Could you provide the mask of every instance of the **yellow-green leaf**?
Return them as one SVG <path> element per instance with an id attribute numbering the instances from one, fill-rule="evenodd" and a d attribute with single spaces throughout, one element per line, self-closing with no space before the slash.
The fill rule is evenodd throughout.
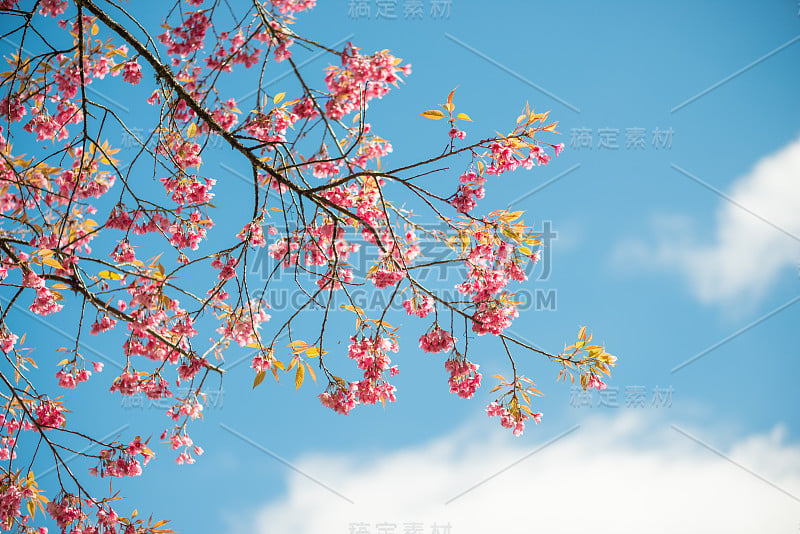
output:
<path id="1" fill-rule="evenodd" d="M 342 307 L 347 310 L 351 311 L 358 314 L 362 316 L 366 314 L 365 313 L 363 309 L 357 306 L 353 305 L 343 305 Z"/>
<path id="2" fill-rule="evenodd" d="M 266 372 L 265 371 L 261 371 L 259 372 L 258 372 L 254 380 L 253 387 L 254 388 L 261 384 L 266 376 Z"/>
<path id="3" fill-rule="evenodd" d="M 304 378 L 304 367 L 301 363 L 301 365 L 298 365 L 296 372 L 295 378 L 295 382 L 296 388 L 297 390 L 302 385 Z"/>
<path id="4" fill-rule="evenodd" d="M 308 369 L 308 371 L 312 378 L 315 383 L 316 383 L 316 376 L 315 372 L 312 367 L 309 363 L 306 363 L 306 365 Z"/>
<path id="5" fill-rule="evenodd" d="M 113 280 L 117 281 L 122 279 L 122 276 L 115 272 L 114 272 L 107 270 L 103 270 L 98 273 L 98 275 L 102 278 Z"/>
<path id="6" fill-rule="evenodd" d="M 195 136 L 197 130 L 197 126 L 195 122 L 192 122 L 189 126 L 187 130 L 187 137 L 191 138 Z"/>
<path id="7" fill-rule="evenodd" d="M 585 338 L 587 326 L 583 326 L 580 330 L 577 338 L 582 340 Z"/>
<path id="8" fill-rule="evenodd" d="M 456 116 L 457 119 L 468 121 L 472 121 L 472 120 L 467 114 L 462 112 L 463 113 L 458 113 Z"/>
<path id="9" fill-rule="evenodd" d="M 63 269 L 63 267 L 59 262 L 52 258 L 48 257 L 45 258 L 41 260 L 43 264 L 52 267 L 59 269 Z"/>
<path id="10" fill-rule="evenodd" d="M 423 116 L 423 117 L 436 120 L 440 119 L 444 117 L 444 113 L 438 110 L 428 110 L 420 114 Z"/>
<path id="11" fill-rule="evenodd" d="M 323 351 L 320 347 L 314 346 L 305 350 L 305 354 L 309 357 L 317 357 L 328 353 L 328 351 Z"/>
<path id="12" fill-rule="evenodd" d="M 276 94 L 273 98 L 273 103 L 276 104 L 280 103 L 284 98 L 286 94 L 285 92 L 283 92 Z"/>

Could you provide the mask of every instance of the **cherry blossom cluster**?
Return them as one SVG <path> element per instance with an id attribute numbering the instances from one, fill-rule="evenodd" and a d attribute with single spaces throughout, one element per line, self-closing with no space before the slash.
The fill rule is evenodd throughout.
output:
<path id="1" fill-rule="evenodd" d="M 385 139 L 371 133 L 371 125 L 367 123 L 363 125 L 361 136 L 361 141 L 358 146 L 356 157 L 351 160 L 352 164 L 365 169 L 369 167 L 371 161 L 375 159 L 379 167 L 380 158 L 388 156 L 393 150 L 391 143 Z"/>
<path id="2" fill-rule="evenodd" d="M 455 340 L 449 331 L 442 329 L 438 324 L 434 323 L 433 327 L 425 334 L 422 335 L 419 340 L 419 345 L 422 350 L 427 353 L 449 352 L 453 350 L 455 345 Z"/>
<path id="3" fill-rule="evenodd" d="M 239 120 L 237 113 L 240 113 L 235 98 L 230 98 L 230 99 L 220 102 L 220 108 L 214 110 L 212 113 L 213 119 L 223 128 L 229 131 L 238 124 Z M 209 133 L 209 128 L 207 123 L 203 123 L 198 129 L 203 133 Z"/>
<path id="4" fill-rule="evenodd" d="M 142 521 L 121 518 L 114 509 L 108 505 L 108 500 L 96 502 L 89 498 L 83 499 L 69 493 L 62 493 L 58 498 L 47 503 L 46 512 L 55 521 L 62 534 L 69 532 L 75 534 L 134 534 L 138 531 L 136 525 Z M 96 505 L 97 509 L 94 521 L 83 510 L 83 506 L 92 510 Z M 34 532 L 38 534 L 47 534 L 47 528 L 43 527 Z"/>
<path id="5" fill-rule="evenodd" d="M 55 17 L 65 12 L 68 5 L 68 2 L 65 0 L 43 0 L 40 4 L 39 14 L 46 16 Z"/>
<path id="6" fill-rule="evenodd" d="M 403 305 L 408 315 L 413 315 L 422 318 L 428 317 L 426 316 L 435 310 L 435 306 L 434 299 L 427 295 L 422 295 L 415 292 L 413 297 L 404 301 Z"/>
<path id="7" fill-rule="evenodd" d="M 390 89 L 390 85 L 396 85 L 400 80 L 399 74 L 408 76 L 412 70 L 409 64 L 398 68 L 399 60 L 386 51 L 378 52 L 371 56 L 360 55 L 358 48 L 349 43 L 341 55 L 341 66 L 329 66 L 325 81 L 331 96 L 325 106 L 326 115 L 331 119 L 338 120 L 350 113 L 365 107 L 369 101 L 375 98 L 382 98 Z"/>
<path id="8" fill-rule="evenodd" d="M 35 299 L 29 307 L 30 311 L 39 315 L 45 316 L 60 311 L 64 306 L 55 302 L 55 295 L 51 290 L 46 287 L 44 280 L 32 271 L 27 271 L 23 277 L 23 284 L 25 287 L 35 289 L 36 293 Z"/>
<path id="9" fill-rule="evenodd" d="M 124 239 L 118 243 L 109 255 L 109 256 L 113 258 L 115 262 L 119 264 L 132 263 L 136 261 L 135 251 L 128 240 Z"/>
<path id="10" fill-rule="evenodd" d="M 505 242 L 501 242 L 496 247 L 488 243 L 481 243 L 471 249 L 465 261 L 467 268 L 467 279 L 455 287 L 462 293 L 470 295 L 476 307 L 472 329 L 479 335 L 490 333 L 497 335 L 509 326 L 518 313 L 514 305 L 506 299 L 496 296 L 510 281 L 525 281 L 527 277 L 514 253 L 513 247 Z M 532 255 L 531 260 L 535 263 L 538 256 Z M 482 235 L 477 235 L 478 240 Z"/>
<path id="11" fill-rule="evenodd" d="M 138 435 L 127 447 L 118 449 L 103 449 L 100 453 L 100 461 L 98 467 L 90 468 L 90 473 L 96 476 L 105 477 L 133 477 L 141 475 L 142 471 L 142 465 L 146 465 L 155 455 L 147 446 L 146 442 L 142 442 Z M 135 457 L 141 455 L 141 460 Z"/>
<path id="12" fill-rule="evenodd" d="M 47 430 L 64 426 L 66 420 L 63 414 L 65 410 L 61 405 L 49 400 L 42 400 L 32 409 L 36 416 L 35 420 L 37 427 L 43 430 Z"/>
<path id="13" fill-rule="evenodd" d="M 381 289 L 393 286 L 406 277 L 406 272 L 392 266 L 387 267 L 381 267 L 376 270 L 369 276 L 376 288 Z"/>
<path id="14" fill-rule="evenodd" d="M 284 267 L 296 264 L 302 255 L 304 264 L 308 266 L 328 266 L 326 273 L 318 277 L 316 283 L 321 288 L 341 289 L 343 283 L 349 283 L 353 281 L 353 273 L 351 268 L 344 266 L 351 254 L 358 251 L 361 246 L 357 243 L 350 243 L 345 237 L 345 229 L 327 220 L 318 225 L 312 223 L 305 228 L 305 238 L 301 243 L 299 235 L 295 234 L 290 238 L 282 238 L 269 245 L 268 250 L 271 257 L 282 262 Z"/>
<path id="15" fill-rule="evenodd" d="M 421 252 L 419 240 L 414 230 L 407 228 L 404 234 L 398 235 L 393 232 L 385 232 L 381 239 L 386 251 L 379 254 L 378 261 L 369 272 L 367 276 L 378 289 L 394 286 L 407 276 L 406 268 L 411 265 Z M 374 240 L 374 236 L 368 236 Z"/>
<path id="16" fill-rule="evenodd" d="M 167 410 L 167 416 L 177 422 L 182 418 L 195 419 L 202 417 L 203 405 L 195 398 L 191 399 L 179 399 L 178 403 Z"/>
<path id="17" fill-rule="evenodd" d="M 17 436 L 20 429 L 27 431 L 34 429 L 33 424 L 27 419 L 23 419 L 12 417 L 6 417 L 4 414 L 0 414 L 0 450 L 0 460 L 6 460 L 15 459 L 17 456 L 16 446 L 17 442 Z"/>
<path id="18" fill-rule="evenodd" d="M 360 244 L 348 242 L 345 238 L 345 229 L 329 221 L 319 225 L 309 225 L 306 230 L 307 238 L 303 244 L 304 260 L 305 264 L 311 266 L 322 266 L 334 261 L 338 263 L 346 262 L 352 253 L 358 252 Z"/>
<path id="19" fill-rule="evenodd" d="M 128 396 L 134 395 L 138 393 L 143 393 L 150 399 L 160 399 L 172 396 L 168 382 L 158 373 L 149 374 L 144 372 L 137 373 L 125 371 L 115 379 L 110 388 L 110 392 L 118 392 L 123 395 Z"/>
<path id="20" fill-rule="evenodd" d="M 55 182 L 59 189 L 59 196 L 52 197 L 52 203 L 66 204 L 66 199 L 73 198 L 77 199 L 98 198 L 105 194 L 114 185 L 115 179 L 114 175 L 107 172 L 100 172 L 98 158 L 93 154 L 84 157 L 81 147 L 74 150 L 74 159 L 71 168 L 66 170 L 59 175 Z"/>
<path id="21" fill-rule="evenodd" d="M 193 441 L 185 431 L 181 433 L 178 429 L 174 429 L 168 434 L 166 430 L 161 434 L 161 439 L 169 442 L 172 450 L 181 450 L 175 461 L 178 465 L 195 463 L 196 459 L 192 456 L 192 452 L 198 456 L 202 455 L 204 451 L 201 447 L 194 445 Z"/>
<path id="22" fill-rule="evenodd" d="M 264 311 L 267 307 L 266 303 L 253 299 L 244 305 L 231 312 L 224 315 L 225 323 L 216 330 L 224 339 L 236 341 L 239 346 L 245 346 L 249 344 L 258 342 L 259 337 L 258 332 L 262 323 L 268 321 L 271 316 Z"/>
<path id="23" fill-rule="evenodd" d="M 12 333 L 6 329 L 0 332 L 0 349 L 5 353 L 11 353 L 13 350 L 19 338 L 17 335 Z"/>
<path id="24" fill-rule="evenodd" d="M 607 385 L 600 379 L 598 375 L 594 373 L 590 373 L 587 384 L 587 389 L 594 388 L 598 390 L 603 390 L 607 388 Z"/>
<path id="25" fill-rule="evenodd" d="M 448 381 L 450 388 L 450 392 L 456 394 L 462 398 L 468 399 L 472 397 L 481 384 L 482 375 L 478 372 L 479 366 L 469 361 L 462 357 L 449 358 L 445 363 L 445 369 L 450 373 L 450 377 Z"/>
<path id="26" fill-rule="evenodd" d="M 66 494 L 59 500 L 53 500 L 48 503 L 46 508 L 48 513 L 56 522 L 62 534 L 66 532 L 67 527 L 75 523 L 81 524 L 88 516 L 81 511 L 81 504 L 80 499 L 72 495 Z"/>
<path id="27" fill-rule="evenodd" d="M 317 0 L 273 0 L 272 3 L 275 8 L 277 8 L 280 13 L 285 14 L 293 14 L 314 8 Z"/>
<path id="28" fill-rule="evenodd" d="M 326 273 L 318 278 L 316 282 L 320 289 L 331 289 L 335 290 L 344 288 L 344 284 L 351 284 L 354 280 L 353 270 L 350 268 L 335 267 L 330 267 Z"/>
<path id="29" fill-rule="evenodd" d="M 362 380 L 353 382 L 355 399 L 361 404 L 374 404 L 378 402 L 392 402 L 396 400 L 395 394 L 396 388 L 385 380 L 384 372 L 388 372 L 392 377 L 398 373 L 397 367 L 391 367 L 391 360 L 387 352 L 398 352 L 399 346 L 394 338 L 381 336 L 369 337 L 357 337 L 353 336 L 348 349 L 348 357 L 357 362 L 358 368 L 364 371 Z"/>
<path id="30" fill-rule="evenodd" d="M 270 256 L 275 259 L 283 262 L 283 266 L 287 267 L 296 263 L 298 259 L 298 255 L 297 251 L 300 249 L 299 239 L 295 237 L 291 239 L 287 238 L 282 238 L 268 246 L 268 251 Z"/>
<path id="31" fill-rule="evenodd" d="M 230 36 L 228 32 L 222 32 L 219 36 L 219 44 L 212 54 L 205 59 L 206 67 L 212 70 L 221 70 L 227 72 L 232 72 L 234 64 L 244 64 L 246 68 L 250 68 L 257 63 L 260 54 L 262 50 L 248 45 L 243 33 L 239 31 Z M 229 46 L 227 49 L 222 43 L 225 39 L 229 40 Z"/>
<path id="32" fill-rule="evenodd" d="M 261 353 L 257 353 L 253 358 L 251 362 L 251 368 L 255 370 L 256 373 L 265 372 L 272 368 L 272 359 L 268 357 Z"/>
<path id="33" fill-rule="evenodd" d="M 74 389 L 79 383 L 88 381 L 93 372 L 84 368 L 79 368 L 77 364 L 77 358 L 76 358 L 61 368 L 55 375 L 58 380 L 58 385 L 63 388 L 70 389 Z M 95 371 L 100 372 L 103 368 L 103 364 L 99 362 L 92 362 Z"/>
<path id="34" fill-rule="evenodd" d="M 529 414 L 517 407 L 508 407 L 501 404 L 496 401 L 494 401 L 487 406 L 487 413 L 489 417 L 499 417 L 501 425 L 505 428 L 513 429 L 513 433 L 516 437 L 522 434 L 525 427 L 525 423 L 529 418 Z M 541 422 L 542 413 L 533 413 L 530 417 L 537 424 Z"/>
<path id="35" fill-rule="evenodd" d="M 201 148 L 199 144 L 192 141 L 183 139 L 179 134 L 171 133 L 164 136 L 164 139 L 156 146 L 156 152 L 170 159 L 177 168 L 184 171 L 192 167 L 200 167 L 202 164 L 202 159 L 200 155 Z M 165 187 L 171 192 L 172 185 L 165 182 Z"/>
<path id="36" fill-rule="evenodd" d="M 244 226 L 242 230 L 235 236 L 242 241 L 248 242 L 251 246 L 264 247 L 266 243 L 263 232 L 263 227 L 257 220 Z"/>
<path id="37" fill-rule="evenodd" d="M 315 161 L 312 165 L 312 175 L 316 178 L 332 178 L 339 174 L 341 165 L 340 161 L 336 159 L 328 159 L 328 155 L 327 148 L 324 146 L 319 155 L 319 159 L 322 161 Z"/>
<path id="38" fill-rule="evenodd" d="M 196 209 L 190 213 L 188 218 L 178 216 L 167 226 L 166 231 L 169 235 L 169 243 L 178 249 L 185 249 L 198 250 L 201 242 L 207 237 L 208 229 L 213 226 L 213 222 L 209 218 L 204 218 L 202 213 Z"/>
<path id="39" fill-rule="evenodd" d="M 206 204 L 215 196 L 210 192 L 217 180 L 206 178 L 198 178 L 191 175 L 177 174 L 170 177 L 161 178 L 161 181 L 165 188 L 171 195 L 172 200 L 178 204 L 184 206 L 191 205 Z M 193 149 L 198 146 L 193 143 Z"/>
<path id="40" fill-rule="evenodd" d="M 468 171 L 460 176 L 459 181 L 461 182 L 454 197 L 450 200 L 450 204 L 460 213 L 467 213 L 477 206 L 477 199 L 482 199 L 485 195 L 484 185 L 486 180 L 484 176 L 477 174 L 472 171 Z"/>
<path id="41" fill-rule="evenodd" d="M 277 20 L 269 20 L 267 26 L 269 28 L 259 32 L 254 36 L 257 40 L 267 43 L 270 47 L 274 48 L 273 52 L 273 56 L 276 62 L 281 62 L 291 57 L 290 47 L 294 44 L 294 39 L 287 36 L 292 35 L 291 31 Z"/>
<path id="42" fill-rule="evenodd" d="M 344 415 L 348 415 L 351 410 L 358 404 L 355 394 L 357 386 L 354 382 L 345 386 L 331 383 L 326 390 L 326 391 L 319 395 L 320 402 L 325 406 L 335 411 Z"/>
<path id="43" fill-rule="evenodd" d="M 286 141 L 286 132 L 298 120 L 298 116 L 282 107 L 275 107 L 267 113 L 256 113 L 248 118 L 244 125 L 244 129 L 248 135 L 268 145 L 276 143 L 281 143 Z"/>
<path id="44" fill-rule="evenodd" d="M 238 263 L 238 259 L 234 257 L 229 256 L 223 261 L 224 256 L 220 255 L 215 257 L 211 263 L 211 267 L 221 270 L 218 276 L 219 280 L 224 282 L 236 276 L 236 272 L 235 268 Z"/>
<path id="45" fill-rule="evenodd" d="M 122 69 L 122 76 L 123 80 L 134 85 L 138 84 L 142 77 L 141 67 L 135 59 L 124 62 Z"/>
<path id="46" fill-rule="evenodd" d="M 519 168 L 523 168 L 529 170 L 538 165 L 546 165 L 551 161 L 551 156 L 545 152 L 543 148 L 537 144 L 529 145 L 526 157 L 522 158 L 520 148 L 518 143 L 498 141 L 490 145 L 490 151 L 486 156 L 492 161 L 486 168 L 486 173 L 492 175 L 499 175 L 508 172 L 513 172 Z M 558 145 L 553 145 L 554 152 L 557 156 L 564 147 L 563 143 Z"/>
<path id="47" fill-rule="evenodd" d="M 0 524 L 5 529 L 10 529 L 17 519 L 22 517 L 21 508 L 25 489 L 20 489 L 18 485 L 14 484 L 10 484 L 5 480 L 0 477 Z M 27 516 L 24 516 L 24 522 L 27 523 Z"/>
<path id="48" fill-rule="evenodd" d="M 158 40 L 167 47 L 167 53 L 182 58 L 186 58 L 192 54 L 204 48 L 204 42 L 206 34 L 212 23 L 203 10 L 199 10 L 192 12 L 186 12 L 184 21 L 178 26 L 173 28 L 169 27 L 161 34 L 157 36 Z"/>
<path id="49" fill-rule="evenodd" d="M 11 531 L 16 525 L 21 529 L 27 526 L 31 516 L 23 514 L 26 510 L 30 512 L 31 507 L 42 507 L 48 500 L 39 492 L 38 485 L 30 471 L 24 476 L 22 471 L 14 471 L 3 469 L 0 472 L 0 530 Z M 37 429 L 28 418 L 7 417 L 0 413 L 0 460 L 10 463 L 17 458 L 17 440 L 21 430 L 28 431 Z"/>

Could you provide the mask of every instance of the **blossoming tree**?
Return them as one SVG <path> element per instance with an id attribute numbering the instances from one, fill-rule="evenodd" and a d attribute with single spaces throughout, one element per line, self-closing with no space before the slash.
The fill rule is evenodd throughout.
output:
<path id="1" fill-rule="evenodd" d="M 0 419 L 0 529 L 35 532 L 38 510 L 55 520 L 62 532 L 160 532 L 165 524 L 117 515 L 112 496 L 94 495 L 85 488 L 84 476 L 66 466 L 64 436 L 99 446 L 100 452 L 81 454 L 93 462 L 88 477 L 138 477 L 158 447 L 136 435 L 112 443 L 71 430 L 67 402 L 31 381 L 36 332 L 22 332 L 11 310 L 24 309 L 43 317 L 70 311 L 77 343 L 59 351 L 56 378 L 61 388 L 71 389 L 90 379 L 107 381 L 110 394 L 172 400 L 161 439 L 181 463 L 192 463 L 203 451 L 189 436 L 189 423 L 202 414 L 206 378 L 225 374 L 225 352 L 232 346 L 250 347 L 254 388 L 270 374 L 290 373 L 298 389 L 308 375 L 318 383 L 321 404 L 344 415 L 362 405 L 395 402 L 391 354 L 400 350 L 400 332 L 386 320 L 394 301 L 430 328 L 417 341 L 425 353 L 442 353 L 451 393 L 470 399 L 483 380 L 467 349 L 470 336 L 492 336 L 508 357 L 511 378 L 498 377 L 487 413 L 518 435 L 529 421 L 541 421 L 530 400 L 540 392 L 520 371 L 511 353 L 529 351 L 555 362 L 560 378 L 599 390 L 615 359 L 582 328 L 576 342 L 561 352 L 548 353 L 505 333 L 519 313 L 509 286 L 526 280 L 525 267 L 538 260 L 542 242 L 516 211 L 479 209 L 488 182 L 505 173 L 547 164 L 564 146 L 550 141 L 557 124 L 526 106 L 506 134 L 471 141 L 465 129 L 471 117 L 455 110 L 453 91 L 438 108 L 420 104 L 424 125 L 442 128 L 442 149 L 422 161 L 400 162 L 391 145 L 368 121 L 368 108 L 411 73 L 411 68 L 386 50 L 368 54 L 350 43 L 335 50 L 292 31 L 296 17 L 314 7 L 315 0 L 255 0 L 236 13 L 220 0 L 186 0 L 166 9 L 156 30 L 110 0 L 0 0 L 7 40 L 16 44 L 0 77 L 0 346 L 5 357 L 0 377 L 5 408 Z M 233 205 L 212 204 L 215 182 L 202 163 L 210 146 L 221 144 L 248 166 L 251 195 Z M 129 117 L 92 96 L 98 87 L 108 92 L 125 84 L 149 85 L 147 103 L 157 119 L 146 136 L 132 131 Z M 118 376 L 97 375 L 104 366 L 81 355 L 78 339 L 123 331 L 125 340 L 112 355 L 123 367 Z M 296 310 L 271 317 L 266 290 L 285 272 L 304 302 Z M 322 83 L 301 75 L 292 55 L 297 46 L 326 53 L 329 61 Z M 246 72 L 257 72 L 255 109 L 245 112 L 224 88 L 227 78 L 246 79 Z M 356 320 L 345 355 L 324 348 L 341 339 L 325 328 L 333 314 L 352 314 Z M 33 455 L 50 455 L 59 474 L 57 487 L 40 488 L 32 471 Z M 460 299 L 446 296 L 417 276 L 433 267 L 446 269 Z M 294 82 L 287 91 L 268 93 L 261 82 L 265 72 L 279 67 L 290 72 Z M 254 283 L 246 268 L 258 249 L 265 247 L 272 263 L 269 275 Z M 363 310 L 351 296 L 355 286 L 386 294 L 385 307 Z M 123 131 L 136 143 L 135 155 L 122 160 L 109 137 Z M 379 251 L 364 269 L 351 260 L 363 242 Z M 448 259 L 424 257 L 420 241 L 434 241 L 449 251 Z M 320 326 L 311 332 L 298 324 L 310 310 L 323 311 Z M 214 220 L 242 218 L 238 232 L 221 232 Z M 447 178 L 445 195 L 425 183 L 434 171 Z M 420 223 L 419 213 L 439 222 L 435 226 Z M 179 384 L 189 384 L 185 397 L 174 394 Z M 25 440 L 39 445 L 22 449 Z"/>

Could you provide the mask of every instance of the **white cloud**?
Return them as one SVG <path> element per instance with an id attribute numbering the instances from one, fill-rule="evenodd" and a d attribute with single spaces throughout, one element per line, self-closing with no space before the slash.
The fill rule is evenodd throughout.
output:
<path id="1" fill-rule="evenodd" d="M 429 534 L 434 523 L 451 525 L 450 534 L 484 534 L 488 532 L 605 533 L 707 533 L 796 532 L 800 521 L 800 502 L 750 473 L 643 413 L 610 419 L 595 418 L 535 454 L 529 455 L 547 439 L 517 439 L 478 431 L 473 427 L 420 446 L 386 452 L 379 456 L 321 454 L 299 459 L 294 465 L 353 501 L 353 505 L 297 473 L 289 473 L 284 498 L 268 503 L 248 520 L 242 531 L 261 533 L 350 534 L 353 523 L 369 524 L 364 532 L 377 533 L 379 523 L 396 523 L 394 534 L 405 534 L 408 523 L 421 523 L 424 534 Z M 793 495 L 800 496 L 800 446 L 785 444 L 780 426 L 767 435 L 751 435 L 724 449 L 731 459 Z M 519 463 L 451 502 L 444 503 L 515 462 Z M 702 439 L 710 439 L 707 429 L 688 432 Z M 542 425 L 529 433 L 544 432 Z"/>
<path id="2" fill-rule="evenodd" d="M 656 244 L 639 241 L 622 242 L 616 251 L 616 260 L 620 263 L 665 268 L 676 270 L 686 277 L 696 297 L 703 302 L 727 305 L 735 303 L 753 303 L 763 296 L 786 268 L 800 264 L 800 242 L 789 235 L 800 236 L 800 138 L 780 150 L 760 160 L 748 174 L 737 180 L 725 194 L 735 202 L 720 198 L 715 227 L 709 241 L 697 240 L 691 236 L 707 236 L 710 232 L 698 228 L 691 219 L 684 216 L 662 216 L 654 218 Z"/>

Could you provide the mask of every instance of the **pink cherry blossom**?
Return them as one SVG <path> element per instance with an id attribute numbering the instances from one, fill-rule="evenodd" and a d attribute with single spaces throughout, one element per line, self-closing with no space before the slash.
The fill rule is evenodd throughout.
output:
<path id="1" fill-rule="evenodd" d="M 419 345 L 422 350 L 427 353 L 449 352 L 454 349 L 455 340 L 449 332 L 440 328 L 437 324 L 434 324 L 433 328 L 427 333 L 421 336 L 419 341 Z"/>
<path id="2" fill-rule="evenodd" d="M 430 312 L 434 311 L 435 307 L 433 298 L 426 295 L 416 295 L 412 298 L 404 301 L 403 305 L 408 315 L 415 315 L 418 317 L 423 318 L 427 316 Z"/>
<path id="3" fill-rule="evenodd" d="M 445 369 L 450 373 L 449 384 L 451 393 L 455 393 L 462 398 L 471 398 L 479 387 L 481 383 L 482 375 L 478 373 L 479 365 L 473 363 L 461 358 L 448 359 L 445 363 Z"/>
<path id="4" fill-rule="evenodd" d="M 64 408 L 58 404 L 48 400 L 42 401 L 33 408 L 36 416 L 36 423 L 45 430 L 49 429 L 46 427 L 55 428 L 63 426 L 66 421 L 63 415 Z"/>
<path id="5" fill-rule="evenodd" d="M 0 334 L 0 347 L 5 353 L 9 353 L 13 350 L 15 345 L 18 340 L 18 336 L 7 331 L 2 331 Z"/>
<path id="6" fill-rule="evenodd" d="M 122 74 L 123 80 L 130 83 L 134 85 L 138 84 L 142 77 L 141 68 L 137 61 L 133 60 L 127 62 L 123 64 Z"/>
<path id="7" fill-rule="evenodd" d="M 406 272 L 402 271 L 390 270 L 384 268 L 380 268 L 373 273 L 370 277 L 374 285 L 379 289 L 389 287 L 394 285 L 406 276 Z"/>

